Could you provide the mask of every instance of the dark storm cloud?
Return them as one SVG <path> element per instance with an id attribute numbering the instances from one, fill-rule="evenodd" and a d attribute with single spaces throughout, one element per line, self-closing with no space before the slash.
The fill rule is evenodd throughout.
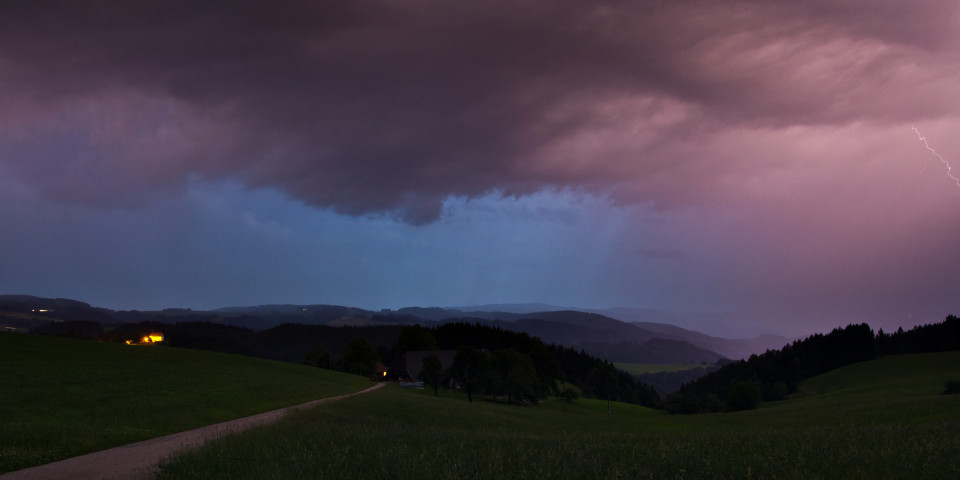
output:
<path id="1" fill-rule="evenodd" d="M 149 191 L 176 188 L 189 176 L 237 178 L 249 185 L 276 188 L 305 203 L 353 214 L 395 210 L 412 224 L 435 220 L 446 196 L 477 196 L 493 189 L 519 195 L 552 186 L 600 190 L 626 183 L 635 191 L 625 198 L 660 202 L 683 201 L 684 193 L 657 185 L 680 177 L 696 185 L 696 172 L 722 173 L 755 167 L 754 158 L 738 158 L 719 167 L 696 163 L 680 166 L 672 142 L 746 129 L 893 121 L 896 115 L 918 118 L 936 117 L 957 108 L 956 101 L 924 94 L 890 96 L 919 81 L 951 90 L 950 74 L 956 74 L 956 2 L 925 2 L 923 8 L 901 2 L 457 2 L 284 2 L 21 2 L 4 6 L 0 21 L 0 86 L 9 93 L 0 124 L 17 122 L 20 128 L 9 139 L 18 155 L 5 159 L 54 198 L 110 205 L 141 201 Z"/>
<path id="2" fill-rule="evenodd" d="M 7 291 L 35 290 L 63 297 L 86 291 L 124 303 L 182 298 L 209 306 L 260 297 L 267 302 L 328 292 L 331 301 L 473 304 L 525 300 L 650 306 L 704 311 L 761 310 L 760 318 L 819 318 L 821 322 L 952 312 L 958 297 L 956 240 L 960 190 L 909 127 L 916 126 L 949 162 L 958 162 L 960 117 L 960 7 L 956 0 L 532 2 L 347 1 L 193 2 L 119 1 L 3 2 L 0 6 L 0 217 Z"/>

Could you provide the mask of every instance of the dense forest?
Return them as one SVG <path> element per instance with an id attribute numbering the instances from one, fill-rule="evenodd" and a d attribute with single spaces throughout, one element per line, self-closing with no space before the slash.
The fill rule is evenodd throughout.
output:
<path id="1" fill-rule="evenodd" d="M 436 339 L 439 347 L 447 349 L 459 349 L 465 346 L 477 348 L 490 352 L 487 368 L 479 371 L 490 379 L 482 386 L 492 395 L 503 395 L 507 378 L 520 375 L 515 369 L 526 369 L 525 364 L 532 366 L 537 378 L 535 396 L 541 398 L 547 394 L 560 395 L 578 391 L 592 397 L 656 407 L 661 406 L 661 400 L 653 387 L 637 381 L 632 375 L 615 369 L 612 363 L 592 356 L 583 351 L 552 344 L 544 344 L 540 339 L 521 332 L 515 332 L 476 323 L 454 322 L 427 329 Z"/>
<path id="2" fill-rule="evenodd" d="M 867 324 L 850 325 L 844 328 L 838 328 L 827 334 L 817 334 L 795 342 L 778 350 L 771 350 L 759 355 L 752 355 L 749 359 L 731 363 L 718 370 L 686 384 L 666 401 L 666 409 L 672 413 L 695 413 L 754 408 L 760 401 L 779 400 L 796 391 L 799 383 L 806 379 L 855 362 L 870 360 L 882 355 L 934 352 L 960 349 L 960 317 L 948 316 L 943 322 L 915 327 L 907 332 L 902 329 L 890 334 L 880 331 L 875 334 Z"/>

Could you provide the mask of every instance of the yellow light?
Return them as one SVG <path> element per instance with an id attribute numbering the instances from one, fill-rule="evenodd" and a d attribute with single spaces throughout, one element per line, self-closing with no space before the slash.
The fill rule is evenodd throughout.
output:
<path id="1" fill-rule="evenodd" d="M 383 373 L 383 377 L 386 377 L 387 376 L 387 372 L 385 370 Z"/>
<path id="2" fill-rule="evenodd" d="M 154 332 L 142 337 L 139 341 L 126 340 L 125 343 L 132 345 L 136 344 L 136 345 L 157 343 L 165 341 L 162 333 Z"/>

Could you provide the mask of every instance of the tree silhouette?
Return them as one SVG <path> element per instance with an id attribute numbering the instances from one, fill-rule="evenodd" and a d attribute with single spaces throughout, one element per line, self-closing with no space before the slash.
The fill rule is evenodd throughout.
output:
<path id="1" fill-rule="evenodd" d="M 486 354 L 471 347 L 465 346 L 458 349 L 451 366 L 448 371 L 447 377 L 453 386 L 462 388 L 468 396 L 468 402 L 472 403 L 473 394 L 479 392 L 485 381 L 487 367 Z"/>
<path id="2" fill-rule="evenodd" d="M 510 349 L 499 349 L 492 353 L 490 361 L 490 370 L 487 380 L 488 392 L 494 395 L 506 396 L 509 403 L 521 403 L 535 400 L 541 397 L 540 384 L 533 362 L 529 356 Z"/>
<path id="3" fill-rule="evenodd" d="M 318 367 L 328 369 L 332 367 L 332 358 L 329 351 L 322 347 L 317 347 L 307 355 L 304 361 L 304 364 Z"/>
<path id="4" fill-rule="evenodd" d="M 575 385 L 561 381 L 557 386 L 558 395 L 564 403 L 563 409 L 566 413 L 568 405 L 572 404 L 582 393 L 581 389 Z"/>
<path id="5" fill-rule="evenodd" d="M 438 390 L 441 382 L 442 366 L 440 359 L 437 355 L 428 355 L 422 359 L 422 368 L 419 376 L 419 380 L 432 387 L 436 396 L 438 396 Z"/>
<path id="6" fill-rule="evenodd" d="M 608 362 L 597 362 L 589 374 L 589 380 L 595 391 L 599 395 L 606 396 L 608 409 L 607 410 L 608 416 L 610 413 L 610 405 L 612 397 L 617 393 L 618 381 L 618 375 L 614 366 Z"/>
<path id="7" fill-rule="evenodd" d="M 340 357 L 344 372 L 372 377 L 375 372 L 375 363 L 378 359 L 375 353 L 371 342 L 365 338 L 356 338 L 348 342 Z"/>
<path id="8" fill-rule="evenodd" d="M 734 411 L 754 409 L 760 402 L 762 398 L 762 386 L 759 381 L 741 381 L 733 385 L 729 390 L 727 394 L 726 409 L 729 411 Z"/>
<path id="9" fill-rule="evenodd" d="M 408 351 L 437 350 L 439 349 L 437 342 L 433 335 L 428 331 L 419 325 L 403 326 L 398 336 L 394 354 L 399 356 Z"/>

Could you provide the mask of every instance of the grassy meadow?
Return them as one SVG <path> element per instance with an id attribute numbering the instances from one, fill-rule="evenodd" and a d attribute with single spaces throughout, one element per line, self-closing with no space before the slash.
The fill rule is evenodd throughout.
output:
<path id="1" fill-rule="evenodd" d="M 427 390 L 406 390 L 393 386 L 364 395 L 302 411 L 275 424 L 224 437 L 166 461 L 158 475 L 161 479 L 200 478 L 497 478 L 960 478 L 960 395 L 939 395 L 946 380 L 960 379 L 960 352 L 885 357 L 841 368 L 803 383 L 802 390 L 785 401 L 762 404 L 756 411 L 676 417 L 639 406 L 614 403 L 611 416 L 602 400 L 579 399 L 570 405 L 553 399 L 531 408 L 480 402 L 468 403 L 463 395 L 443 390 L 438 398 Z M 0 473 L 314 399 L 359 390 L 370 384 L 363 378 L 293 364 L 159 346 L 131 346 L 49 337 L 0 333 Z"/>
<path id="2" fill-rule="evenodd" d="M 163 466 L 158 479 L 209 478 L 305 479 L 310 478 L 687 478 L 804 478 L 868 479 L 883 478 L 960 478 L 960 396 L 938 395 L 947 379 L 960 378 L 960 352 L 889 357 L 846 367 L 808 381 L 802 391 L 789 400 L 766 404 L 754 411 L 676 417 L 642 407 L 616 403 L 608 417 L 604 401 L 581 399 L 568 406 L 553 400 L 536 407 L 517 407 L 481 402 L 467 403 L 463 396 L 448 391 L 435 398 L 430 392 L 389 388 L 296 414 L 278 423 L 220 439 L 198 449 L 177 455 Z"/>
<path id="3" fill-rule="evenodd" d="M 371 384 L 368 379 L 294 364 L 155 345 L 136 346 L 0 332 L 0 473 L 11 471 L 99 450 L 321 398 L 360 390 Z"/>

